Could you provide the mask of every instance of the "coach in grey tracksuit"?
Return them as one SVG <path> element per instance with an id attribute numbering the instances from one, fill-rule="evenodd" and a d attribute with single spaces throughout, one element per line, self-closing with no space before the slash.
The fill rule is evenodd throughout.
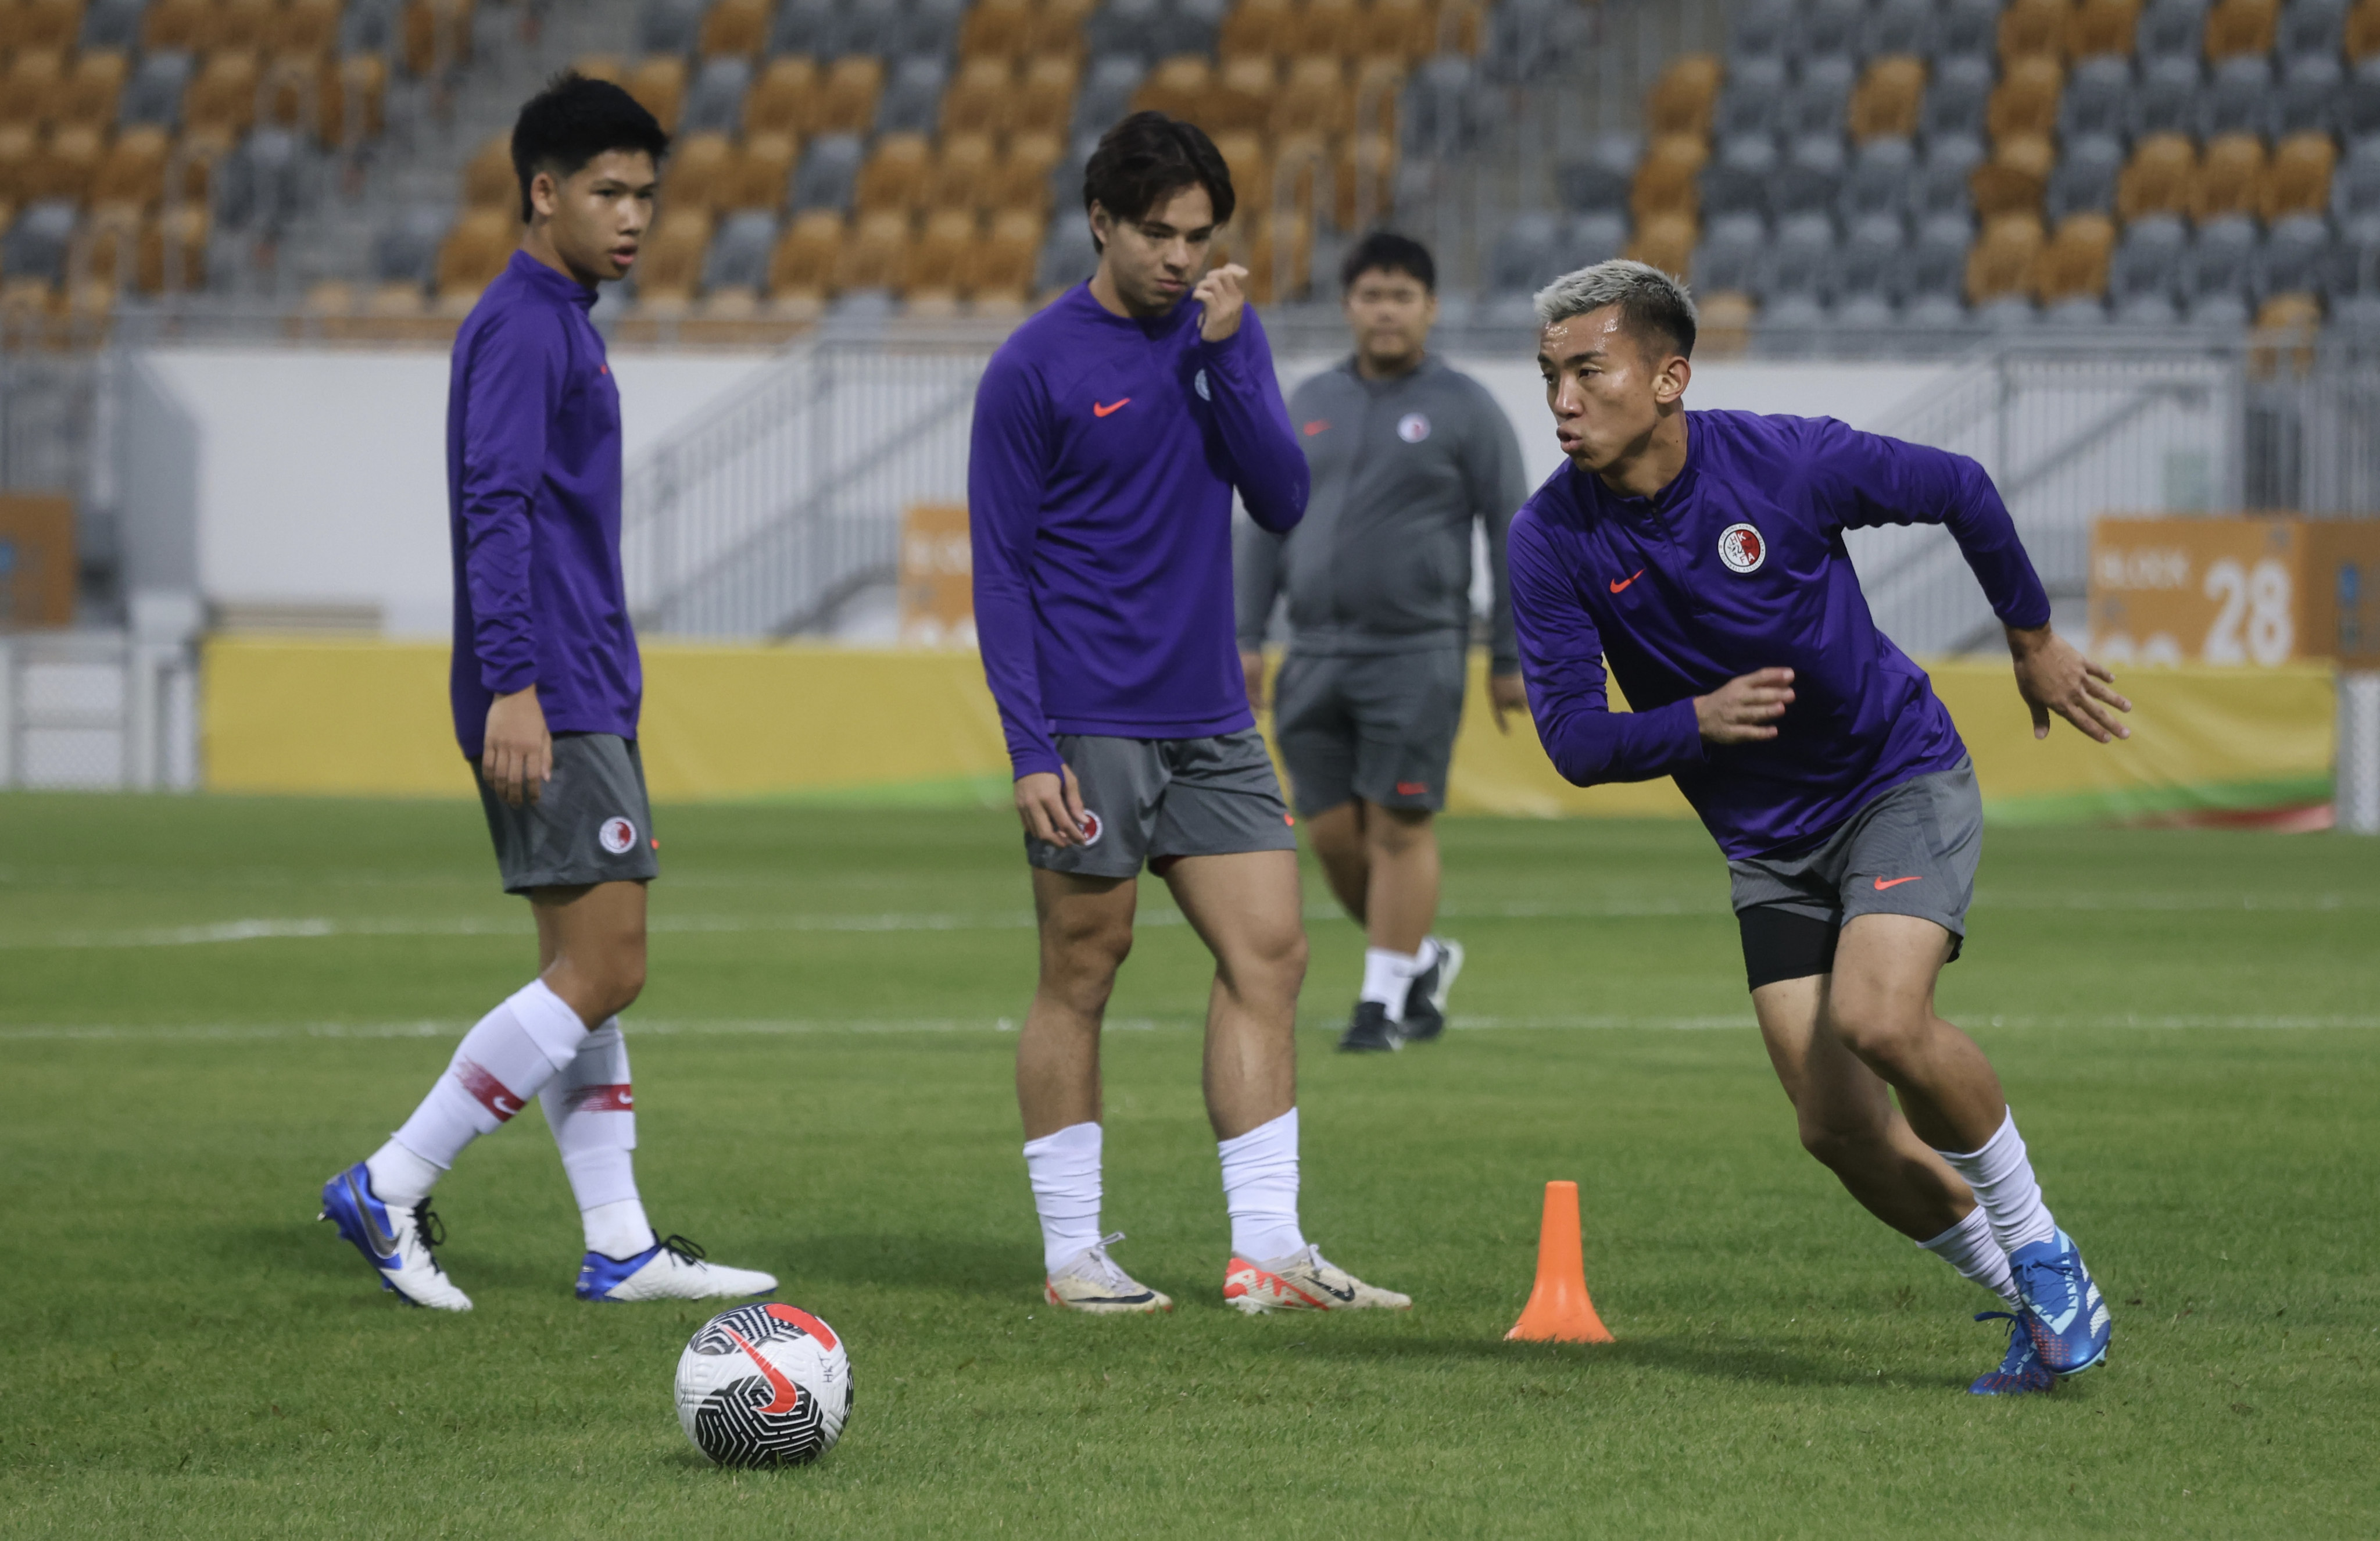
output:
<path id="1" fill-rule="evenodd" d="M 1505 530 L 1528 491 L 1512 423 L 1484 387 L 1424 351 L 1435 308 L 1431 259 L 1415 241 L 1385 233 L 1368 237 L 1351 253 L 1342 273 L 1357 350 L 1346 362 L 1306 382 L 1290 397 L 1291 415 L 1313 472 L 1307 516 L 1285 538 L 1243 523 L 1234 551 L 1238 634 L 1253 701 L 1262 699 L 1262 645 L 1278 597 L 1286 590 L 1292 639 L 1274 690 L 1276 738 L 1299 812 L 1339 899 L 1368 932 L 1365 988 L 1342 1048 L 1388 1048 L 1437 1035 L 1461 950 L 1428 934 L 1437 911 L 1439 859 L 1431 816 L 1441 807 L 1466 683 L 1475 521 L 1484 522 L 1492 583 L 1490 692 L 1500 728 L 1509 710 L 1524 710 L 1505 572 Z"/>

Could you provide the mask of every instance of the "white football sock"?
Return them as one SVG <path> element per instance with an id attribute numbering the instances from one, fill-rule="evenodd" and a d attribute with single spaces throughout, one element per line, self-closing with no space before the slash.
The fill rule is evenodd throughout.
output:
<path id="1" fill-rule="evenodd" d="M 2002 1249 L 2011 1255 L 2022 1246 L 2053 1239 L 2058 1230 L 2044 1202 L 2023 1140 L 2015 1127 L 2011 1110 L 1994 1136 L 1980 1150 L 1965 1154 L 1939 1152 L 1947 1162 L 1967 1182 Z"/>
<path id="2" fill-rule="evenodd" d="M 541 1088 L 540 1100 L 582 1216 L 587 1249 L 619 1259 L 651 1248 L 655 1239 L 641 1205 L 634 1176 L 635 1119 L 628 1058 L 618 1020 L 615 1016 L 585 1036 L 573 1061 Z"/>
<path id="3" fill-rule="evenodd" d="M 1289 1111 L 1241 1135 L 1219 1143 L 1223 1184 L 1232 1228 L 1232 1250 L 1236 1256 L 1254 1262 L 1274 1262 L 1304 1250 L 1306 1244 L 1299 1226 L 1298 1111 L 1293 1106 Z"/>
<path id="4" fill-rule="evenodd" d="M 1363 986 L 1358 1000 L 1385 1005 L 1390 1021 L 1402 1021 L 1411 978 L 1423 968 L 1419 954 L 1403 953 L 1382 948 L 1366 948 Z"/>
<path id="5" fill-rule="evenodd" d="M 400 1207 L 412 1207 L 427 1196 L 443 1170 L 392 1138 L 365 1161 L 373 1194 L 385 1204 Z"/>
<path id="6" fill-rule="evenodd" d="M 1087 1121 L 1026 1143 L 1023 1148 L 1044 1239 L 1045 1268 L 1052 1272 L 1100 1241 L 1103 1133 L 1101 1124 Z"/>
<path id="7" fill-rule="evenodd" d="M 466 1035 L 444 1073 L 395 1137 L 398 1143 L 439 1169 L 447 1169 L 470 1141 L 507 1122 L 576 1053 L 587 1032 L 576 1013 L 540 980 L 534 980 L 484 1017 Z"/>
<path id="8" fill-rule="evenodd" d="M 1965 1217 L 1936 1237 L 1914 1244 L 1942 1258 L 1965 1278 L 1985 1286 L 2013 1304 L 2019 1299 L 2006 1252 L 1993 1235 L 1985 1211 L 1978 1203 Z"/>

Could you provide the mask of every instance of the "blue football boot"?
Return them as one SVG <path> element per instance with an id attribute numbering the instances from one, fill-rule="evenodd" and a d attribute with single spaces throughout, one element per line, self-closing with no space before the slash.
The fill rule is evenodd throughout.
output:
<path id="1" fill-rule="evenodd" d="M 341 1236 L 357 1247 L 379 1276 L 383 1287 L 412 1305 L 460 1312 L 472 1309 L 471 1300 L 452 1282 L 435 1259 L 433 1247 L 444 1239 L 443 1229 L 426 1199 L 410 1208 L 386 1205 L 373 1194 L 366 1164 L 360 1162 L 328 1180 L 322 1190 L 321 1219 L 334 1220 Z"/>
<path id="2" fill-rule="evenodd" d="M 2055 1376 L 2069 1377 L 2097 1366 L 2106 1361 L 2111 1336 L 2111 1316 L 2073 1241 L 2060 1229 L 2051 1240 L 2017 1248 L 2009 1258 L 2022 1301 L 2022 1317 L 2043 1365 Z"/>
<path id="3" fill-rule="evenodd" d="M 623 1302 L 664 1299 L 721 1299 L 772 1293 L 779 1285 L 771 1274 L 709 1263 L 702 1247 L 674 1234 L 627 1258 L 615 1258 L 591 1249 L 585 1254 L 575 1292 L 580 1300 Z"/>
<path id="4" fill-rule="evenodd" d="M 2058 1380 L 2042 1364 L 2022 1315 L 2014 1312 L 1988 1312 L 1976 1314 L 1975 1320 L 2006 1319 L 2011 1323 L 2008 1350 L 1998 1368 L 1975 1379 L 1969 1388 L 1970 1394 L 1983 1396 L 2008 1395 L 2052 1391 Z"/>

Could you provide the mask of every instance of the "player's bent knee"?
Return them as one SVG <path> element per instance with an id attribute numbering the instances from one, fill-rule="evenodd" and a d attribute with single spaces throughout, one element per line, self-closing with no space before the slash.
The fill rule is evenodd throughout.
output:
<path id="1" fill-rule="evenodd" d="M 1854 1055 L 1873 1068 L 1897 1064 L 1907 1059 L 1931 1023 L 1926 1013 L 1908 1009 L 1887 998 L 1860 994 L 1846 997 L 1838 995 L 1830 1013 L 1836 1034 Z"/>
<path id="2" fill-rule="evenodd" d="M 1806 1153 L 1833 1171 L 1862 1166 L 1871 1159 L 1887 1135 L 1882 1128 L 1855 1128 L 1838 1124 L 1803 1122 L 1799 1128 L 1800 1140 Z"/>

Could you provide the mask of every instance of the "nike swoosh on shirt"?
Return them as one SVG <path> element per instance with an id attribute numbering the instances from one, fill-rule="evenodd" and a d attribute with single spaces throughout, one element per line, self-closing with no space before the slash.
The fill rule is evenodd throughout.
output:
<path id="1" fill-rule="evenodd" d="M 365 1196 L 358 1188 L 352 1174 L 343 1174 L 351 1198 L 363 1220 L 367 1237 L 376 1256 L 382 1258 L 394 1258 L 399 1250 L 396 1238 L 381 1229 Z"/>
<path id="2" fill-rule="evenodd" d="M 1918 880 L 1922 874 L 1888 880 L 1880 877 L 1874 880 L 1874 887 L 1876 891 L 1882 892 L 1907 882 Z"/>
<path id="3" fill-rule="evenodd" d="M 800 1389 L 775 1365 L 759 1353 L 752 1344 L 732 1328 L 722 1329 L 760 1369 L 776 1393 L 772 1402 L 753 1411 L 764 1414 L 775 1414 L 792 1412 L 798 1404 Z"/>
<path id="4" fill-rule="evenodd" d="M 1622 591 L 1634 582 L 1637 577 L 1642 576 L 1645 569 L 1641 568 L 1635 573 L 1631 575 L 1628 578 L 1611 581 L 1609 585 L 1609 590 L 1613 595 Z"/>
<path id="5" fill-rule="evenodd" d="M 1095 401 L 1093 409 L 1096 417 L 1102 419 L 1111 415 L 1129 404 L 1132 398 L 1123 398 L 1112 404 L 1099 404 Z"/>

